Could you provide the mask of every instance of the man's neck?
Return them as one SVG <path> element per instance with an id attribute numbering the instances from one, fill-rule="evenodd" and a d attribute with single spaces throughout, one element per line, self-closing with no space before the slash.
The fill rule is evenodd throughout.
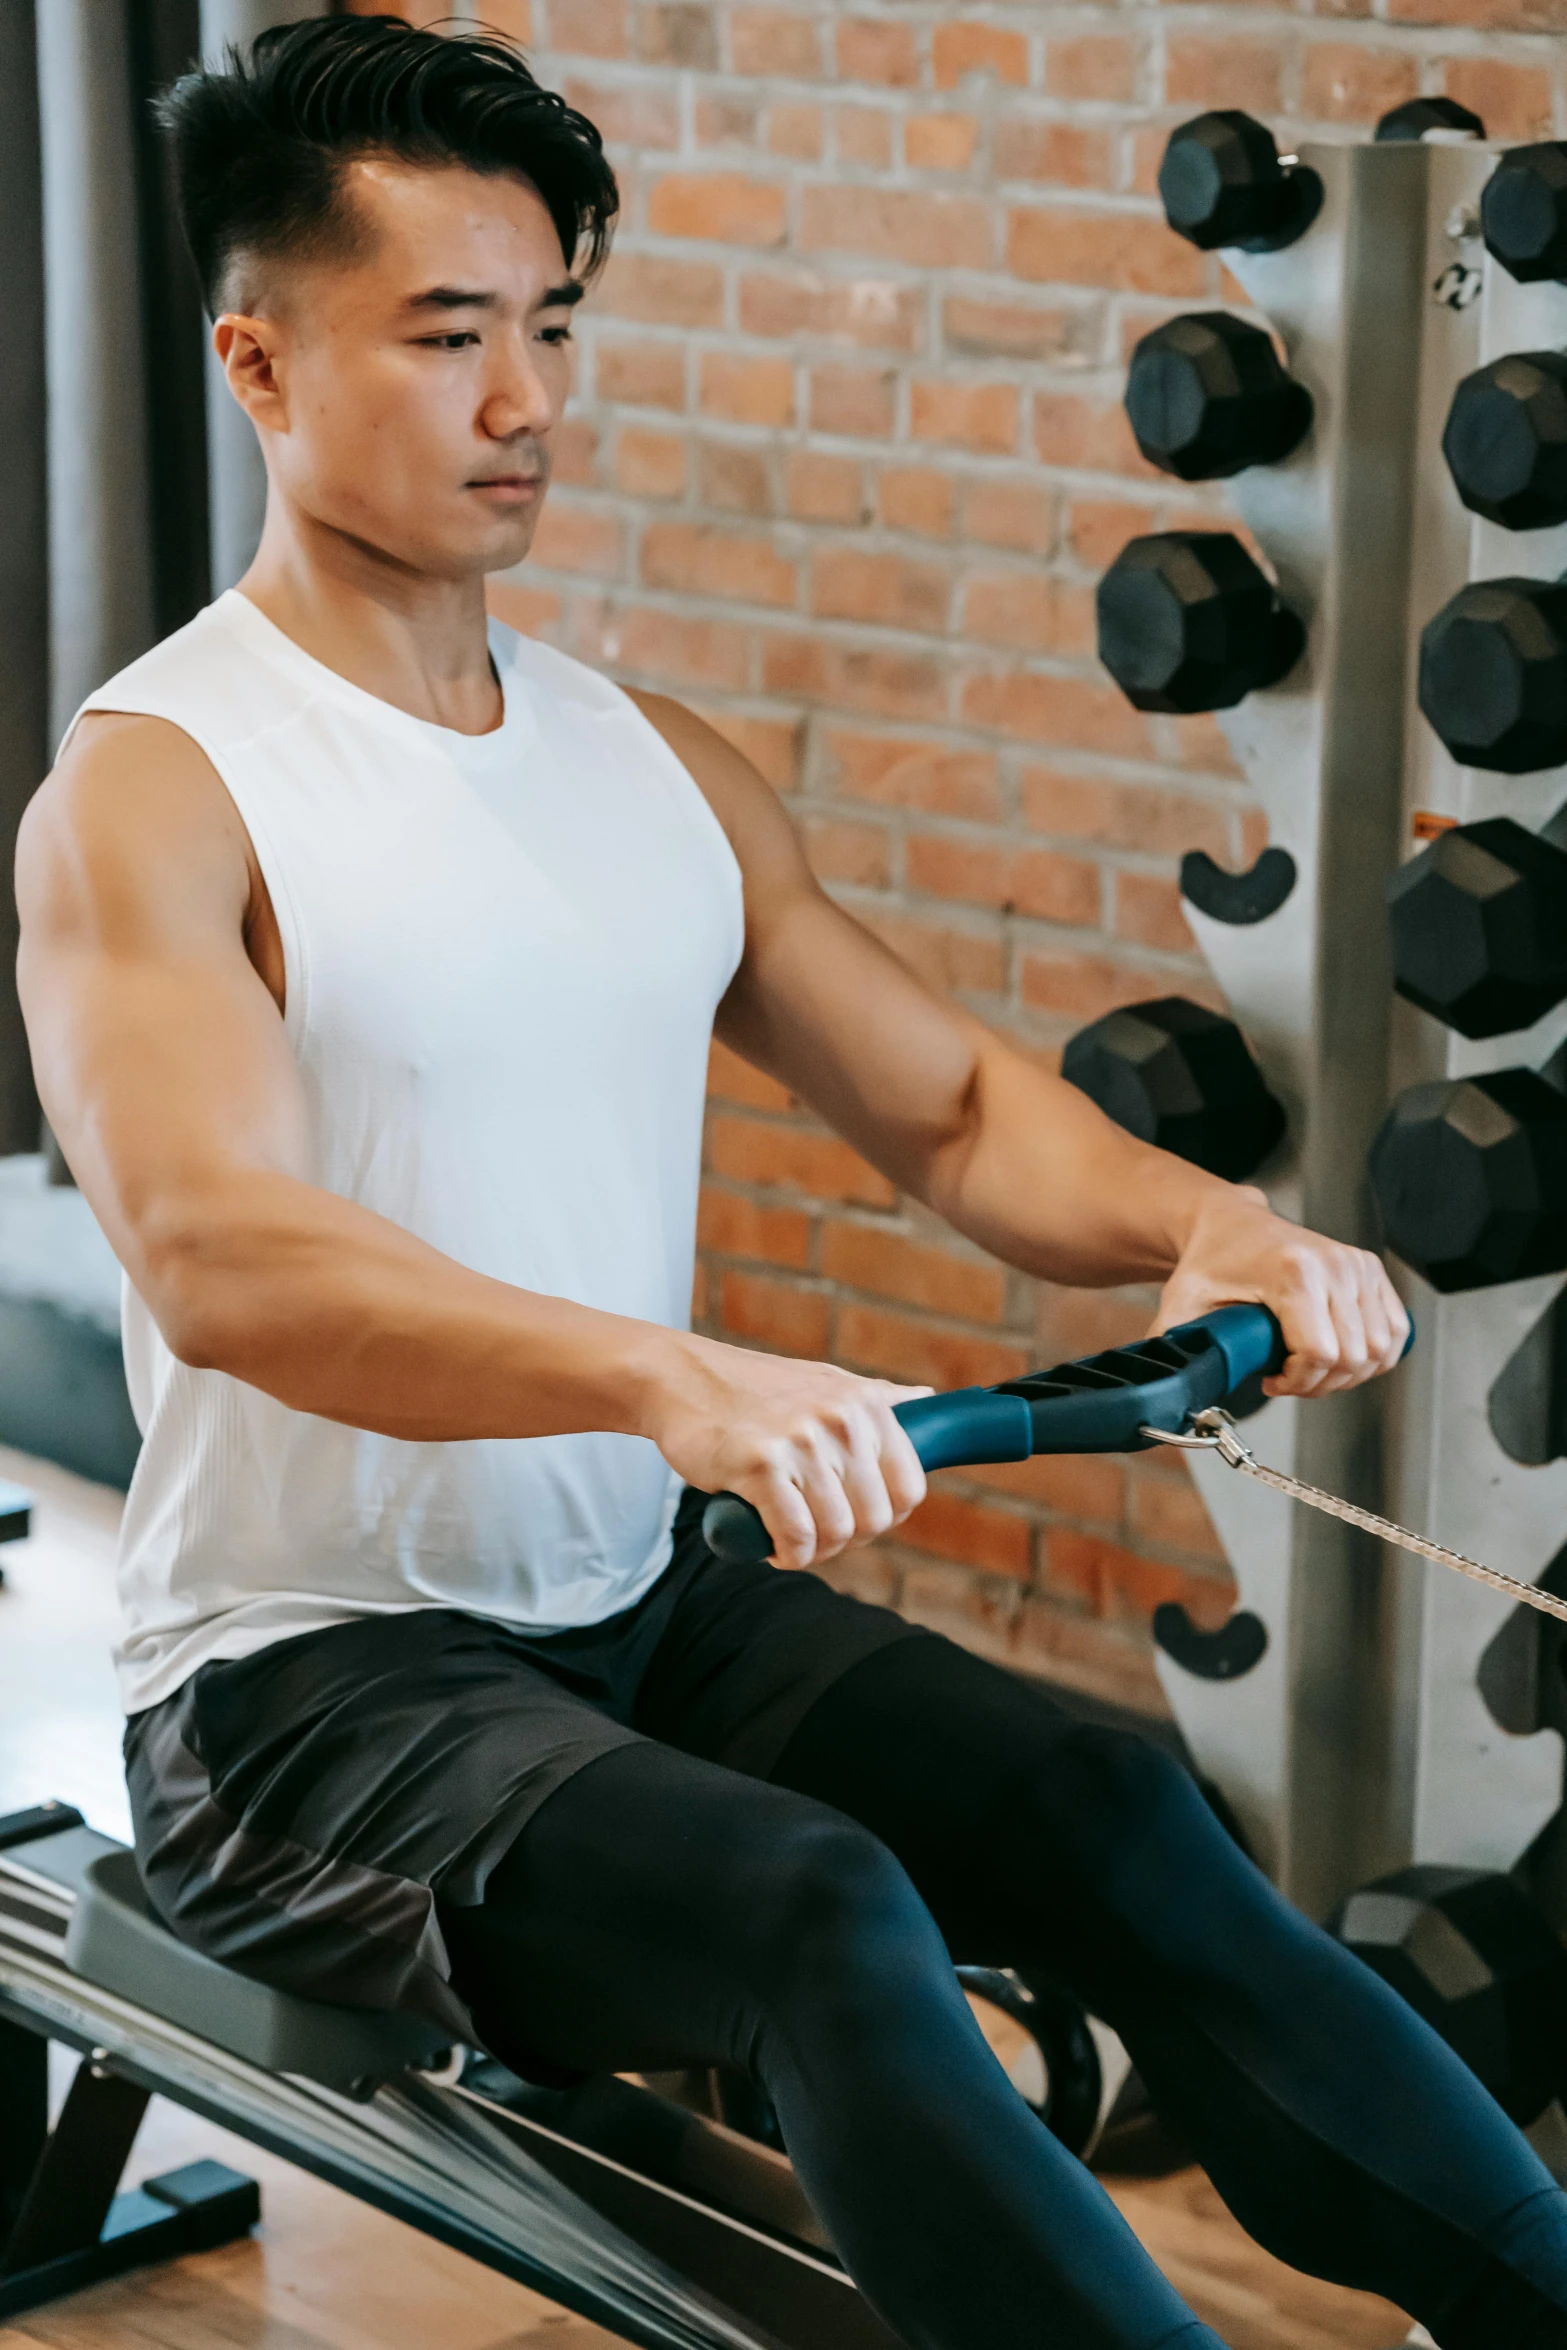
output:
<path id="1" fill-rule="evenodd" d="M 488 648 L 482 576 L 452 580 L 418 575 L 334 534 L 323 544 L 281 524 L 273 505 L 255 561 L 239 583 L 240 592 L 301 649 L 361 689 L 418 719 L 473 736 L 491 732 L 502 723 L 505 707 Z"/>

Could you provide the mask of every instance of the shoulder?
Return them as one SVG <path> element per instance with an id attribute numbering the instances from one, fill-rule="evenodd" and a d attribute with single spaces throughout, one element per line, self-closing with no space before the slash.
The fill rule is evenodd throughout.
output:
<path id="1" fill-rule="evenodd" d="M 270 624 L 238 591 L 230 591 L 116 674 L 87 698 L 66 736 L 62 757 L 89 715 L 113 712 L 172 722 L 216 758 L 295 712 L 300 693 L 276 667 Z"/>

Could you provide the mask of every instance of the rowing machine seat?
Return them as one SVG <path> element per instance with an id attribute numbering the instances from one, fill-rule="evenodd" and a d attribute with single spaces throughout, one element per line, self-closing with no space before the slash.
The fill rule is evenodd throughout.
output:
<path id="1" fill-rule="evenodd" d="M 68 1964 L 89 1981 L 269 2071 L 299 2076 L 362 2097 L 397 2072 L 436 2061 L 450 2044 L 435 2026 L 407 2016 L 330 2005 L 285 1993 L 236 1972 L 180 1941 L 151 1913 L 132 1851 L 119 1846 L 88 1859 L 73 1879 L 76 1898 L 64 1948 Z M 47 1846 L 40 1844 L 27 1853 L 28 1864 L 38 1868 Z"/>

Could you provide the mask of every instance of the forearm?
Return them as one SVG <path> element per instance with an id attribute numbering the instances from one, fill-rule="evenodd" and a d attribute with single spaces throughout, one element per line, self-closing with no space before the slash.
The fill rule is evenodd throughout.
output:
<path id="1" fill-rule="evenodd" d="M 1200 1214 L 1233 1187 L 1125 1134 L 1079 1090 L 988 1035 L 978 1046 L 961 1129 L 931 1154 L 923 1196 L 944 1219 L 999 1258 L 1037 1276 L 1084 1287 L 1166 1279 L 1182 1255 Z"/>
<path id="2" fill-rule="evenodd" d="M 297 1410 L 414 1442 L 533 1436 L 588 1430 L 646 1433 L 661 1387 L 678 1374 L 684 1335 L 506 1284 L 464 1267 L 381 1216 L 285 1174 L 264 1171 L 233 1176 L 142 1220 L 131 1270 L 172 1348 L 186 1362 L 225 1371 Z"/>

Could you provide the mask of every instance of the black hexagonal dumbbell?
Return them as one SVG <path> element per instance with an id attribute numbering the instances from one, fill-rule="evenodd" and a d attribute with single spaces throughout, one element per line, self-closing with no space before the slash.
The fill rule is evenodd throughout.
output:
<path id="1" fill-rule="evenodd" d="M 1169 227 L 1203 250 L 1235 245 L 1246 251 L 1272 251 L 1289 245 L 1307 229 L 1321 207 L 1323 190 L 1319 176 L 1308 165 L 1282 165 L 1274 139 L 1264 126 L 1242 112 L 1225 109 L 1204 114 L 1178 127 L 1169 138 L 1157 180 Z"/>
<path id="2" fill-rule="evenodd" d="M 1496 359 L 1459 382 L 1448 414 L 1442 445 L 1449 471 L 1464 506 L 1511 530 L 1553 527 L 1567 520 L 1567 356 L 1553 350 L 1511 354 Z"/>
<path id="3" fill-rule="evenodd" d="M 1466 765 L 1507 773 L 1531 772 L 1567 761 L 1567 585 L 1517 576 L 1467 584 L 1435 615 L 1422 632 L 1418 688 L 1420 708 L 1452 755 Z"/>
<path id="4" fill-rule="evenodd" d="M 1514 1879 L 1497 1871 L 1423 1864 L 1396 1871 L 1350 1894 L 1329 1919 L 1329 1929 L 1411 2005 L 1461 2057 L 1512 2118 L 1525 2128 L 1539 2117 L 1567 2079 L 1567 1953 L 1546 1915 Z"/>
<path id="5" fill-rule="evenodd" d="M 1178 996 L 1115 1010 L 1074 1035 L 1063 1054 L 1062 1073 L 1126 1131 L 1213 1173 L 1237 1182 L 1253 1172 L 1281 1140 L 1287 1122 L 1234 1022 Z"/>
<path id="6" fill-rule="evenodd" d="M 1101 579 L 1097 594 L 1098 658 L 1134 705 L 1140 709 L 1187 713 L 1231 707 L 1251 691 L 1276 683 L 1296 664 L 1306 637 L 1299 619 L 1281 604 L 1275 588 L 1237 539 L 1230 533 L 1186 531 L 1150 535 L 1131 541 Z"/>
<path id="7" fill-rule="evenodd" d="M 1412 1086 L 1397 1098 L 1374 1141 L 1369 1158 L 1370 1177 L 1388 1245 L 1440 1292 L 1458 1292 L 1567 1268 L 1567 1097 L 1532 1070 L 1519 1067 L 1474 1077 Z"/>
<path id="8" fill-rule="evenodd" d="M 1187 481 L 1228 477 L 1256 464 L 1278 462 L 1298 446 L 1310 428 L 1314 408 L 1309 393 L 1286 374 L 1268 334 L 1223 311 L 1189 314 L 1166 322 L 1139 339 L 1130 359 L 1124 407 L 1142 455 L 1161 469 Z"/>
<path id="9" fill-rule="evenodd" d="M 1486 1038 L 1529 1026 L 1567 995 L 1567 853 L 1508 818 L 1492 818 L 1446 830 L 1390 879 L 1387 891 L 1395 983 L 1398 992 L 1468 1038 Z"/>
<path id="10" fill-rule="evenodd" d="M 1550 141 L 1512 149 L 1502 156 L 1481 196 L 1481 225 L 1487 249 L 1521 283 L 1562 277 L 1567 271 L 1567 144 Z"/>
<path id="11" fill-rule="evenodd" d="M 1430 132 L 1460 132 L 1483 139 L 1486 128 L 1480 116 L 1448 96 L 1415 98 L 1391 109 L 1378 120 L 1374 134 L 1375 143 L 1419 142 Z"/>

